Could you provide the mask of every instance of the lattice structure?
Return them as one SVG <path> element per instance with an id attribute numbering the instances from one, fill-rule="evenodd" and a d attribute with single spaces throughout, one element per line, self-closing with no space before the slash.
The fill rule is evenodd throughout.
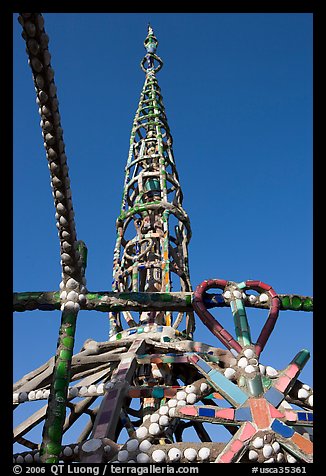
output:
<path id="1" fill-rule="evenodd" d="M 258 280 L 249 280 L 238 283 L 221 279 L 206 280 L 193 291 L 190 283 L 187 248 L 191 233 L 188 217 L 182 207 L 182 193 L 174 160 L 171 136 L 156 75 L 164 63 L 156 54 L 158 42 L 150 25 L 144 44 L 147 52 L 141 64 L 146 77 L 132 129 L 121 208 L 117 223 L 117 238 L 114 253 L 112 292 L 90 293 L 86 287 L 85 275 L 87 252 L 85 244 L 77 240 L 66 158 L 55 84 L 43 19 L 40 13 L 22 13 L 19 17 L 32 69 L 52 187 L 60 242 L 62 277 L 60 291 L 15 293 L 14 311 L 62 309 L 62 316 L 56 356 L 15 383 L 13 399 L 14 407 L 35 400 L 45 400 L 45 405 L 15 429 L 14 440 L 26 446 L 27 451 L 14 455 L 14 462 L 50 462 L 67 461 L 97 463 L 106 461 L 134 463 L 203 462 L 229 463 L 238 462 L 312 462 L 313 393 L 310 387 L 297 379 L 309 356 L 308 350 L 301 350 L 283 370 L 277 370 L 260 362 L 260 356 L 282 310 L 312 311 L 312 298 L 276 293 L 272 287 Z M 81 351 L 73 356 L 75 328 L 79 309 L 109 312 L 110 329 L 109 340 L 102 342 L 86 341 Z M 246 309 L 251 307 L 268 310 L 268 317 L 255 344 L 252 340 Z M 194 341 L 194 311 L 225 348 L 221 348 Z M 216 320 L 208 309 L 230 306 L 233 315 L 235 335 L 231 334 Z M 76 441 L 62 446 L 62 436 L 84 414 L 89 415 L 89 421 Z M 223 425 L 231 434 L 228 442 L 213 442 L 209 430 L 210 424 Z M 44 421 L 42 444 L 28 440 L 28 431 Z M 197 442 L 187 441 L 184 430 L 191 427 L 198 438 Z M 123 443 L 116 443 L 124 427 L 129 435 Z M 177 330 L 184 321 L 185 330 Z M 172 284 L 180 289 L 172 292 Z M 218 289 L 214 295 L 208 289 Z M 98 406 L 92 404 L 100 398 Z"/>

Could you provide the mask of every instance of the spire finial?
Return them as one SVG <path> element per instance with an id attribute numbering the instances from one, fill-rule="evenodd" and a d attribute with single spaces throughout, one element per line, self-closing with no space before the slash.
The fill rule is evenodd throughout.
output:
<path id="1" fill-rule="evenodd" d="M 147 36 L 144 41 L 144 45 L 147 51 L 147 53 L 143 59 L 141 63 L 141 68 L 142 66 L 143 71 L 147 73 L 151 71 L 157 72 L 162 67 L 163 63 L 161 59 L 156 55 L 156 50 L 158 45 L 158 41 L 155 35 L 152 27 L 149 21 L 148 24 L 148 31 Z M 153 61 L 160 63 L 156 68 Z M 145 66 L 146 61 L 146 68 Z"/>

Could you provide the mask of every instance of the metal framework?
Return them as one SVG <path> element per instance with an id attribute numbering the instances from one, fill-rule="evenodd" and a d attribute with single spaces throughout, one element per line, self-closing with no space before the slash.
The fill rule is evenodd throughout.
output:
<path id="1" fill-rule="evenodd" d="M 60 245 L 62 276 L 59 291 L 14 293 L 14 311 L 61 309 L 62 313 L 56 356 L 15 383 L 13 398 L 14 408 L 29 401 L 44 400 L 44 406 L 14 429 L 14 441 L 26 446 L 26 451 L 13 456 L 16 463 L 71 461 L 89 463 L 113 462 L 128 463 L 208 462 L 225 463 L 266 462 L 312 462 L 313 393 L 311 388 L 297 379 L 309 356 L 309 351 L 301 349 L 285 369 L 277 370 L 261 363 L 260 357 L 281 311 L 288 309 L 309 312 L 313 309 L 312 297 L 276 293 L 272 287 L 258 280 L 248 280 L 238 283 L 221 279 L 205 280 L 193 292 L 190 281 L 187 250 L 191 234 L 189 219 L 182 206 L 182 193 L 174 159 L 171 136 L 156 75 L 164 63 L 156 53 L 158 42 L 150 25 L 144 44 L 147 52 L 141 63 L 145 80 L 132 128 L 120 214 L 116 222 L 117 236 L 114 250 L 112 291 L 99 293 L 87 291 L 85 275 L 87 252 L 85 244 L 77 239 L 67 163 L 54 77 L 43 18 L 40 13 L 21 13 L 19 17 L 33 75 L 52 187 Z M 109 339 L 102 342 L 86 341 L 81 351 L 73 356 L 75 330 L 79 309 L 109 312 Z M 267 318 L 256 343 L 252 341 L 246 310 L 249 306 L 268 310 Z M 222 342 L 223 349 L 194 340 L 195 321 L 194 311 L 211 332 Z M 233 315 L 235 335 L 231 334 L 214 318 L 209 309 L 230 306 Z M 77 440 L 68 445 L 62 445 L 63 434 L 83 415 L 89 415 L 89 420 Z M 231 436 L 228 442 L 213 442 L 209 432 L 210 423 L 224 426 Z M 44 422 L 42 443 L 28 440 L 29 430 Z M 191 427 L 198 441 L 188 441 L 184 431 Z M 129 435 L 123 443 L 116 443 L 124 427 Z M 182 322 L 184 331 L 178 329 Z"/>

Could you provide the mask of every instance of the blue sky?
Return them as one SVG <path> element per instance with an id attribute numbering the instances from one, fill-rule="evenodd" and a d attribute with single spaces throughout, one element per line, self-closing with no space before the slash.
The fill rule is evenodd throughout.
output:
<path id="1" fill-rule="evenodd" d="M 193 235 L 189 246 L 191 282 L 194 288 L 206 278 L 222 278 L 239 282 L 248 279 L 258 279 L 271 285 L 278 293 L 312 294 L 312 15 L 299 13 L 259 14 L 147 13 L 79 14 L 45 13 L 45 27 L 49 38 L 70 176 L 78 239 L 84 240 L 88 248 L 87 286 L 90 291 L 110 290 L 112 276 L 112 261 L 115 238 L 115 220 L 119 213 L 131 128 L 144 80 L 139 64 L 145 52 L 143 45 L 149 21 L 159 41 L 157 53 L 164 61 L 163 69 L 157 74 L 174 143 L 173 149 L 184 197 L 183 205 L 190 217 Z M 48 171 L 32 79 L 20 26 L 15 13 L 13 17 L 14 39 L 14 291 L 57 290 L 61 279 L 59 247 Z M 34 311 L 15 314 L 14 319 L 14 380 L 42 364 L 55 353 L 61 313 Z M 282 369 L 302 347 L 312 350 L 312 313 L 283 311 L 261 357 L 261 362 Z M 79 351 L 87 337 L 103 342 L 107 339 L 108 323 L 106 314 L 84 311 L 79 314 L 75 350 Z M 248 310 L 253 337 L 257 337 L 266 317 L 265 311 Z M 219 342 L 197 319 L 196 340 L 219 346 Z M 233 331 L 231 311 L 225 309 L 213 312 Z M 312 357 L 299 378 L 312 385 Z"/>

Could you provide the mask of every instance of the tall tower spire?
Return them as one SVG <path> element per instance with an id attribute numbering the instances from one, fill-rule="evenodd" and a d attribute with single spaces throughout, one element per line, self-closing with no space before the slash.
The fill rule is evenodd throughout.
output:
<path id="1" fill-rule="evenodd" d="M 191 291 L 188 263 L 188 245 L 191 235 L 189 218 L 182 206 L 183 196 L 174 159 L 172 146 L 173 142 L 164 107 L 161 92 L 156 75 L 163 65 L 163 61 L 156 53 L 158 42 L 152 27 L 148 24 L 148 33 L 144 41 L 146 53 L 140 64 L 146 76 L 131 132 L 129 153 L 126 168 L 123 195 L 120 214 L 116 222 L 117 236 L 114 252 L 113 273 L 113 290 L 123 292 L 168 292 L 172 290 Z M 147 323 L 177 327 L 181 322 L 184 314 L 179 314 L 174 322 L 171 313 L 153 311 L 140 313 L 138 324 L 129 312 L 110 313 L 110 338 L 115 339 L 122 330 L 121 313 L 130 327 L 142 326 Z M 191 336 L 194 330 L 193 312 L 186 315 L 186 335 Z"/>

